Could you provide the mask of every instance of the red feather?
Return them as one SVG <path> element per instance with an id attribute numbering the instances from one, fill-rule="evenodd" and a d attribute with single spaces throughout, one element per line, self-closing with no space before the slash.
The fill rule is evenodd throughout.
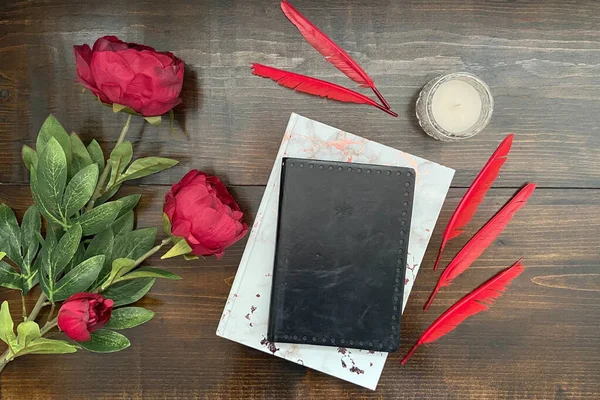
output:
<path id="1" fill-rule="evenodd" d="M 352 80 L 364 87 L 370 87 L 388 110 L 390 106 L 376 88 L 373 81 L 363 69 L 341 48 L 330 38 L 326 35 L 307 19 L 289 3 L 286 1 L 281 1 L 281 8 L 288 19 L 294 24 L 305 39 L 309 44 L 326 58 L 326 60 L 332 64 Z"/>
<path id="2" fill-rule="evenodd" d="M 256 63 L 252 65 L 252 74 L 271 79 L 281 85 L 295 90 L 301 92 L 343 102 L 347 102 L 371 105 L 395 117 L 399 116 L 392 111 L 385 108 L 371 99 L 359 93 L 339 85 L 303 75 L 294 73 Z"/>
<path id="3" fill-rule="evenodd" d="M 474 235 L 453 259 L 441 275 L 424 308 L 426 311 L 440 288 L 449 285 L 453 279 L 463 272 L 476 260 L 504 229 L 518 210 L 525 205 L 528 199 L 532 194 L 537 186 L 533 183 L 529 183 L 522 189 L 489 221 Z"/>
<path id="4" fill-rule="evenodd" d="M 501 168 L 505 162 L 511 147 L 514 135 L 510 133 L 501 143 L 479 173 L 459 203 L 456 209 L 451 217 L 442 237 L 442 241 L 440 247 L 433 269 L 436 270 L 441 259 L 442 253 L 447 242 L 463 233 L 462 228 L 470 221 L 487 192 L 498 176 Z"/>
<path id="5" fill-rule="evenodd" d="M 524 268 L 521 264 L 521 259 L 512 266 L 499 273 L 469 294 L 464 297 L 446 311 L 427 328 L 416 343 L 402 360 L 401 363 L 405 364 L 410 357 L 420 345 L 433 342 L 453 330 L 468 317 L 488 309 L 493 303 L 496 298 L 499 298 L 514 279 L 523 272 Z"/>

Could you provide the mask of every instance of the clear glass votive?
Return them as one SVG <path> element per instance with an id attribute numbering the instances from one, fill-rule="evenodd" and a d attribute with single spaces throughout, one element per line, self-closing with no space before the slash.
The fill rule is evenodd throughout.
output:
<path id="1" fill-rule="evenodd" d="M 493 98 L 487 84 L 473 74 L 462 72 L 458 72 L 437 77 L 425 85 L 421 91 L 416 104 L 416 114 L 420 125 L 426 133 L 436 139 L 443 141 L 449 141 L 460 140 L 472 137 L 482 131 L 490 121 L 493 110 Z"/>

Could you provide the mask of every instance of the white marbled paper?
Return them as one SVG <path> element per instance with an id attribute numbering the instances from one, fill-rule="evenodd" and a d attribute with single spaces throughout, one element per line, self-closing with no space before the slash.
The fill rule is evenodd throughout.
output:
<path id="1" fill-rule="evenodd" d="M 279 187 L 282 157 L 291 157 L 411 167 L 416 171 L 414 202 L 409 241 L 403 308 L 406 303 L 454 174 L 454 170 L 429 161 L 306 118 L 292 113 L 252 229 L 217 330 L 217 335 L 373 390 L 377 385 L 388 353 L 336 347 L 268 342 L 266 338 L 275 247 Z"/>

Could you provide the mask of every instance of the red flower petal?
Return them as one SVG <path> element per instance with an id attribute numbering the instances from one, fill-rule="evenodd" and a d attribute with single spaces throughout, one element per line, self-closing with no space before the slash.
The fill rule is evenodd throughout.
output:
<path id="1" fill-rule="evenodd" d="M 182 88 L 184 72 L 184 63 L 170 52 L 158 52 L 151 47 L 139 44 L 123 42 L 114 36 L 104 36 L 97 40 L 91 50 L 88 45 L 74 46 L 78 80 L 104 102 L 109 104 L 118 103 L 129 107 L 145 116 L 158 116 L 166 113 L 181 102 L 180 96 Z"/>
<path id="2" fill-rule="evenodd" d="M 118 53 L 110 52 L 95 52 L 92 56 L 91 69 L 97 84 L 99 88 L 106 84 L 117 85 L 124 91 L 128 85 L 135 77 L 135 73 L 125 60 Z"/>
<path id="3" fill-rule="evenodd" d="M 191 222 L 188 221 L 183 219 L 178 219 L 173 222 L 172 229 L 172 234 L 176 236 L 182 237 L 186 237 L 190 235 L 191 233 Z"/>
<path id="4" fill-rule="evenodd" d="M 175 107 L 183 101 L 179 98 L 176 98 L 167 102 L 163 102 L 153 101 L 148 104 L 140 109 L 140 113 L 145 116 L 155 116 L 162 115 L 166 113 Z"/>
<path id="5" fill-rule="evenodd" d="M 87 328 L 87 323 L 89 320 L 89 300 L 85 299 L 66 300 L 62 305 L 58 316 L 58 327 L 70 338 L 77 341 L 86 341 L 90 340 L 90 333 Z"/>
<path id="6" fill-rule="evenodd" d="M 101 295 L 93 293 L 77 293 L 64 301 L 59 311 L 58 318 L 58 326 L 67 336 L 76 341 L 87 341 L 91 339 L 90 333 L 104 326 L 110 319 L 114 302 L 110 299 L 104 299 Z"/>
<path id="7" fill-rule="evenodd" d="M 94 312 L 96 316 L 96 322 L 92 325 L 88 324 L 88 328 L 89 332 L 93 332 L 103 327 L 110 319 L 112 312 L 112 307 L 114 303 L 111 299 L 107 299 L 99 303 L 98 302 L 94 308 Z"/>
<path id="8" fill-rule="evenodd" d="M 146 50 L 140 51 L 133 49 L 128 49 L 123 51 L 119 52 L 119 54 L 128 64 L 133 71 L 137 74 L 141 74 L 148 70 L 150 72 L 157 68 L 161 70 L 164 68 L 161 62 L 155 55 L 157 53 L 150 51 Z"/>
<path id="9" fill-rule="evenodd" d="M 102 52 L 106 51 L 113 52 L 127 49 L 128 45 L 124 42 L 120 40 L 115 36 L 105 36 L 96 40 L 93 47 L 92 52 Z"/>
<path id="10" fill-rule="evenodd" d="M 219 257 L 223 255 L 225 248 L 236 242 L 244 236 L 248 229 L 247 225 L 240 222 L 243 216 L 238 205 L 228 191 L 224 184 L 217 177 L 209 176 L 203 172 L 194 170 L 189 172 L 180 182 L 174 185 L 166 196 L 164 210 L 167 214 L 172 224 L 172 233 L 176 236 L 184 237 L 192 249 L 192 253 L 198 255 L 214 255 Z"/>

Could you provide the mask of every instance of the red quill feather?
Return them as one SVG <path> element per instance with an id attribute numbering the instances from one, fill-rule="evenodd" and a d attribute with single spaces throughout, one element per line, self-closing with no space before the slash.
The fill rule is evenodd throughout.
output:
<path id="1" fill-rule="evenodd" d="M 325 57 L 327 61 L 333 65 L 352 80 L 364 87 L 370 87 L 388 110 L 390 106 L 376 88 L 373 81 L 363 69 L 341 48 L 336 43 L 313 24 L 289 3 L 286 1 L 281 1 L 281 8 L 288 19 L 294 24 L 305 39 L 312 47 Z"/>
<path id="2" fill-rule="evenodd" d="M 498 176 L 501 168 L 505 162 L 511 147 L 514 135 L 510 133 L 501 143 L 476 177 L 455 210 L 443 234 L 439 252 L 434 265 L 434 271 L 437 270 L 444 248 L 447 242 L 463 233 L 462 228 L 470 221 L 492 184 Z"/>
<path id="3" fill-rule="evenodd" d="M 395 117 L 399 116 L 396 113 L 383 107 L 379 104 L 371 99 L 359 93 L 339 85 L 303 75 L 294 73 L 256 63 L 252 65 L 252 74 L 271 79 L 281 85 L 295 90 L 301 92 L 343 102 L 347 102 L 371 105 Z"/>
<path id="4" fill-rule="evenodd" d="M 518 210 L 523 207 L 536 188 L 535 183 L 530 183 L 523 188 L 489 221 L 473 236 L 454 258 L 441 275 L 424 308 L 425 312 L 441 287 L 448 286 L 452 280 L 463 272 L 476 260 L 504 229 Z"/>
<path id="5" fill-rule="evenodd" d="M 464 297 L 456 303 L 431 324 L 424 332 L 416 343 L 402 360 L 401 363 L 405 364 L 406 362 L 420 345 L 433 342 L 453 330 L 467 318 L 480 312 L 488 310 L 496 298 L 499 298 L 514 279 L 523 272 L 524 268 L 521 263 L 521 259 L 512 266 L 499 273 L 469 294 Z"/>

